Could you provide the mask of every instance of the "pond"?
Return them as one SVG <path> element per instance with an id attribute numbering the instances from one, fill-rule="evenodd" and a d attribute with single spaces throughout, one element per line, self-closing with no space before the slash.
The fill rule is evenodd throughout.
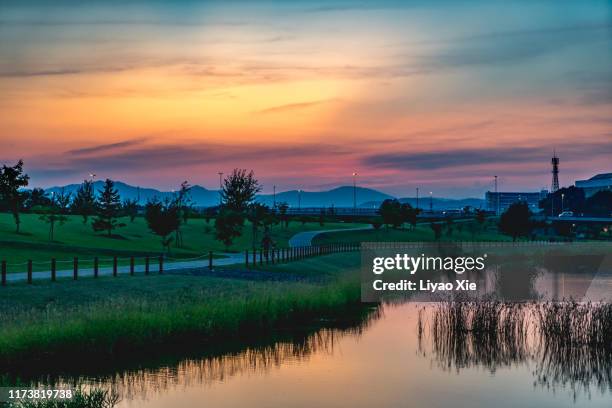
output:
<path id="1" fill-rule="evenodd" d="M 63 376 L 60 381 L 94 384 L 113 388 L 121 397 L 120 407 L 143 408 L 180 407 L 395 407 L 400 406 L 423 407 L 476 407 L 480 406 L 511 407 L 523 406 L 552 407 L 610 407 L 612 402 L 612 358 L 609 347 L 604 352 L 589 350 L 572 350 L 569 357 L 541 352 L 529 334 L 527 344 L 504 344 L 502 340 L 494 338 L 493 348 L 465 339 L 448 343 L 448 338 L 437 338 L 428 330 L 436 305 L 406 303 L 397 305 L 385 305 L 368 311 L 367 315 L 355 323 L 341 327 L 325 327 L 305 333 L 286 333 L 275 341 L 205 357 L 193 357 L 163 360 L 147 367 L 133 367 L 101 375 Z M 453 344 L 451 350 L 439 344 Z"/>

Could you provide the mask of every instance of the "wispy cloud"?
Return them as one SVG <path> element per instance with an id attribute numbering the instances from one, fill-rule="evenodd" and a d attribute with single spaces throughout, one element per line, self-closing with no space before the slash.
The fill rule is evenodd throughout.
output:
<path id="1" fill-rule="evenodd" d="M 119 142 L 107 144 L 93 146 L 84 148 L 76 149 L 65 152 L 65 154 L 72 155 L 85 155 L 101 153 L 105 153 L 110 151 L 114 151 L 118 149 L 133 147 L 138 145 L 142 145 L 148 138 L 138 138 Z"/>
<path id="2" fill-rule="evenodd" d="M 362 160 L 363 164 L 374 168 L 404 170 L 420 170 L 425 171 L 429 170 L 452 169 L 463 167 L 489 165 L 509 165 L 517 163 L 527 164 L 531 162 L 544 162 L 550 156 L 550 146 L 546 145 L 529 147 L 503 147 L 468 149 L 461 149 L 445 151 L 415 152 L 410 151 L 365 155 Z M 575 144 L 567 142 L 558 147 L 567 153 L 571 152 L 572 159 L 585 159 L 594 155 L 612 155 L 612 144 L 604 142 L 599 142 Z"/>
<path id="3" fill-rule="evenodd" d="M 304 102 L 288 104 L 277 106 L 272 107 L 257 111 L 256 113 L 263 114 L 279 113 L 284 112 L 299 110 L 307 109 L 313 107 L 332 102 L 335 99 L 326 99 L 328 100 L 323 100 Z"/>

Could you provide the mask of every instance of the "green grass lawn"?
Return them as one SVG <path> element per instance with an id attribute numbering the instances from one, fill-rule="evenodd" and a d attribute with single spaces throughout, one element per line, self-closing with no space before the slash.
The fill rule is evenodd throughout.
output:
<path id="1" fill-rule="evenodd" d="M 306 278 L 298 281 L 258 281 L 185 275 L 155 275 L 114 278 L 108 277 L 82 279 L 78 281 L 36 282 L 32 285 L 21 283 L 0 288 L 0 363 L 19 364 L 21 359 L 70 353 L 72 359 L 77 353 L 92 354 L 123 352 L 160 343 L 177 336 L 204 336 L 211 341 L 233 338 L 244 334 L 244 330 L 253 330 L 253 334 L 284 322 L 294 323 L 351 305 L 359 304 L 360 295 L 359 274 L 359 255 L 355 253 L 344 253 L 311 258 L 288 264 L 266 266 L 265 271 L 283 273 L 297 273 Z M 326 279 L 308 279 L 309 276 Z"/>
<path id="2" fill-rule="evenodd" d="M 433 241 L 435 238 L 434 233 L 429 224 L 420 224 L 413 230 L 409 228 L 401 229 L 397 229 L 381 227 L 378 231 L 374 229 L 361 231 L 340 231 L 321 234 L 314 238 L 313 244 L 318 245 L 323 245 L 333 243 L 383 242 L 422 241 Z M 502 234 L 497 231 L 497 227 L 491 222 L 486 223 L 483 227 L 478 226 L 475 221 L 467 221 L 469 222 L 454 223 L 452 227 L 452 233 L 449 235 L 445 226 L 443 226 L 441 241 L 512 241 L 511 237 Z"/>
<path id="3" fill-rule="evenodd" d="M 96 256 L 106 259 L 100 266 L 108 265 L 112 256 L 122 257 L 119 264 L 127 264 L 129 256 L 159 255 L 162 249 L 160 239 L 149 231 L 143 218 L 138 216 L 132 224 L 127 218 L 121 219 L 127 227 L 116 229 L 114 237 L 108 237 L 102 233 L 94 233 L 90 224 L 83 224 L 81 216 L 69 216 L 69 221 L 62 226 L 56 226 L 54 241 L 48 242 L 48 225 L 39 219 L 37 214 L 22 214 L 21 234 L 16 235 L 12 215 L 0 212 L 0 260 L 6 260 L 9 265 L 9 272 L 25 272 L 25 263 L 29 258 L 36 262 L 47 262 L 54 257 L 59 261 L 58 270 L 65 260 L 64 269 L 70 269 L 72 257 L 79 257 L 83 267 L 91 267 L 91 260 Z M 205 254 L 209 251 L 221 252 L 225 250 L 225 246 L 214 238 L 214 219 L 208 225 L 204 219 L 190 219 L 186 225 L 182 226 L 183 248 L 172 247 L 170 256 L 178 258 L 188 258 Z M 288 239 L 298 232 L 325 229 L 349 228 L 362 225 L 349 223 L 326 223 L 323 227 L 316 223 L 301 224 L 293 221 L 288 228 L 277 226 L 272 227 L 272 237 L 278 246 L 287 246 Z M 246 223 L 242 234 L 229 249 L 233 251 L 241 251 L 252 246 L 252 233 L 250 224 Z M 33 270 L 48 270 L 50 265 L 34 263 Z"/>

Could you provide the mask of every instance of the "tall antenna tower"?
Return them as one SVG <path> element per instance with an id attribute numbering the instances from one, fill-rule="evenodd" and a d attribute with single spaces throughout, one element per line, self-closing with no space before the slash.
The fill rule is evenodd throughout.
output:
<path id="1" fill-rule="evenodd" d="M 556 151 L 553 151 L 553 156 L 551 160 L 552 168 L 552 179 L 551 192 L 553 193 L 559 190 L 559 181 L 558 177 L 559 171 L 559 159 L 556 155 Z"/>

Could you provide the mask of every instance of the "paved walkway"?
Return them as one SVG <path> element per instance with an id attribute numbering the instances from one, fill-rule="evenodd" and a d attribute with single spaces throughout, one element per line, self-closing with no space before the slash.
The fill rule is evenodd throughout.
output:
<path id="1" fill-rule="evenodd" d="M 333 229 L 313 231 L 301 232 L 296 234 L 288 240 L 290 247 L 308 246 L 312 245 L 312 240 L 318 235 L 324 233 L 336 232 L 351 231 L 355 231 L 368 230 L 374 228 L 370 225 L 366 226 L 353 228 L 337 229 Z"/>

